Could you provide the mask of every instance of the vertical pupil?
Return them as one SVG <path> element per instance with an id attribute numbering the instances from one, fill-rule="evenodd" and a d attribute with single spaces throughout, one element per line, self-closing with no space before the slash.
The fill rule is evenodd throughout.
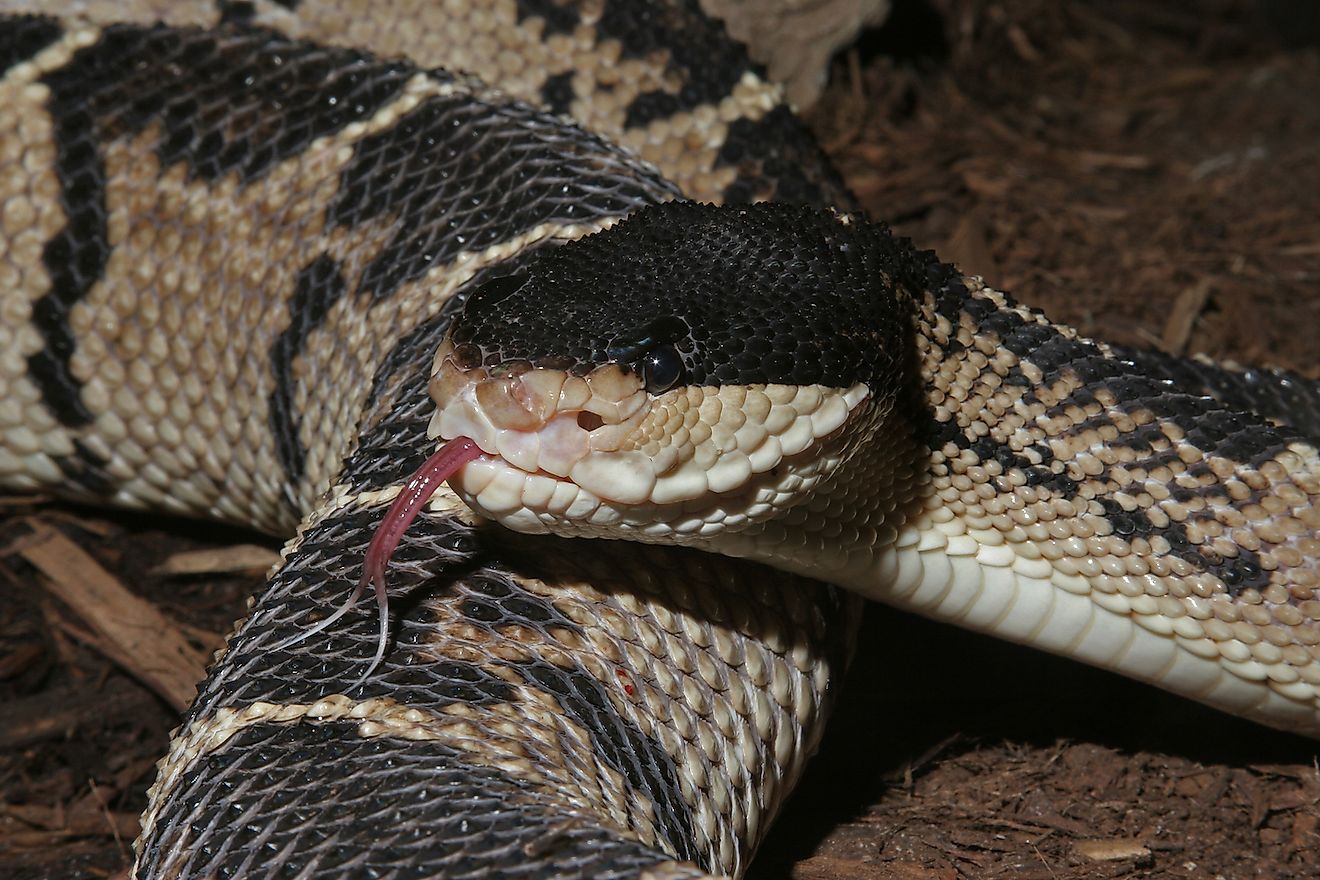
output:
<path id="1" fill-rule="evenodd" d="M 649 391 L 658 392 L 666 390 L 678 381 L 682 368 L 681 358 L 673 348 L 663 347 L 647 352 L 642 363 L 643 379 Z"/>

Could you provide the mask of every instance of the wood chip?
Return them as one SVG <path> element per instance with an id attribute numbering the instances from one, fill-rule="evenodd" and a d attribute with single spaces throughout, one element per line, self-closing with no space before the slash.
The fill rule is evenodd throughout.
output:
<path id="1" fill-rule="evenodd" d="M 246 544 L 220 548 L 176 553 L 152 570 L 152 574 L 171 575 L 186 575 L 226 573 L 265 572 L 281 560 L 278 553 L 266 547 Z"/>
<path id="2" fill-rule="evenodd" d="M 1195 323 L 1203 311 L 1209 298 L 1212 287 L 1211 278 L 1203 278 L 1195 284 L 1179 293 L 1166 320 L 1160 341 L 1160 346 L 1164 351 L 1175 354 L 1184 354 Z"/>
<path id="3" fill-rule="evenodd" d="M 1128 859 L 1144 859 L 1150 857 L 1151 852 L 1140 840 L 1128 839 L 1109 839 L 1105 840 L 1089 840 L 1077 841 L 1074 845 L 1074 850 L 1080 855 L 1094 861 L 1110 861 Z"/>
<path id="4" fill-rule="evenodd" d="M 56 530 L 35 522 L 32 536 L 19 542 L 18 553 L 45 575 L 43 585 L 73 609 L 105 642 L 93 645 L 182 712 L 195 695 L 195 685 L 204 675 L 207 654 L 191 645 L 180 629 L 153 605 L 133 594 L 76 544 Z"/>
<path id="5" fill-rule="evenodd" d="M 1105 169 L 1115 169 L 1137 171 L 1145 171 L 1153 167 L 1156 163 L 1150 157 L 1142 155 L 1107 153 L 1095 151 L 1082 150 L 1072 154 L 1074 161 L 1083 168 L 1088 170 Z"/>

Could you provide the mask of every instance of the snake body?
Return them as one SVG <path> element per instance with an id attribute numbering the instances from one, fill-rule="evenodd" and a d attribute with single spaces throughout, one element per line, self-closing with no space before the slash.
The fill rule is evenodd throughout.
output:
<path id="1" fill-rule="evenodd" d="M 857 620 L 853 599 L 795 579 L 754 575 L 705 554 L 527 543 L 476 523 L 457 500 L 436 499 L 423 527 L 406 536 L 389 576 L 396 611 L 391 654 L 366 684 L 346 693 L 376 645 L 375 620 L 355 619 L 278 650 L 334 604 L 357 575 L 371 530 L 428 446 L 428 366 L 454 308 L 474 286 L 560 241 L 595 232 L 640 207 L 676 198 L 680 190 L 626 150 L 472 80 L 290 36 L 267 27 L 288 9 L 222 3 L 218 12 L 243 20 L 151 23 L 160 11 L 127 4 L 119 24 L 20 16 L 4 20 L 4 255 L 1 479 L 7 487 L 53 489 L 69 496 L 217 518 L 294 536 L 272 581 L 209 674 L 160 768 L 138 846 L 137 877 L 282 876 L 693 876 L 740 873 L 818 738 Z M 773 195 L 783 179 L 820 196 L 794 163 L 766 169 L 781 130 L 786 154 L 810 142 L 783 111 L 759 129 L 773 97 L 732 44 L 702 43 L 703 59 L 747 94 L 746 143 L 715 114 L 706 171 L 736 196 Z M 609 61 L 658 67 L 656 88 L 681 92 L 683 70 L 633 32 L 660 33 L 655 12 L 627 3 L 595 28 Z M 476 18 L 487 33 L 522 25 L 548 42 L 566 32 L 581 66 L 596 37 L 548 5 L 542 17 L 509 6 L 511 22 Z M 473 42 L 471 22 L 448 17 L 439 33 L 455 44 Z M 690 18 L 695 7 L 680 3 L 656 8 Z"/>
<path id="2" fill-rule="evenodd" d="M 1287 375 L 1241 371 L 1111 348 L 1079 336 L 858 218 L 776 205 L 728 209 L 669 205 L 644 209 L 617 228 L 541 255 L 515 275 L 490 282 L 470 297 L 435 360 L 433 435 L 471 438 L 486 455 L 461 470 L 452 484 L 475 510 L 519 530 L 679 544 L 765 562 L 946 620 L 1091 662 L 1278 726 L 1320 734 L 1320 657 L 1316 651 L 1320 463 L 1315 385 Z M 539 332 L 535 317 L 553 304 L 563 311 L 553 334 Z"/>
<path id="3" fill-rule="evenodd" d="M 7 487 L 210 517 L 293 536 L 283 560 L 200 688 L 162 763 L 137 849 L 136 877 L 411 876 L 692 877 L 741 873 L 819 737 L 856 625 L 854 594 L 701 550 L 767 558 L 978 626 L 1012 620 L 1012 635 L 1088 657 L 1084 632 L 1052 636 L 1006 612 L 1005 583 L 981 572 L 1021 568 L 1030 579 L 1080 594 L 1131 633 L 1167 627 L 1161 637 L 1228 675 L 1250 682 L 1250 698 L 1183 680 L 1171 684 L 1265 720 L 1315 732 L 1314 388 L 1291 378 L 1120 351 L 1078 338 L 858 219 L 820 210 L 852 203 L 772 86 L 691 2 L 453 3 L 413 28 L 385 28 L 354 3 L 68 3 L 69 19 L 17 0 L 0 24 L 0 480 Z M 793 227 L 744 236 L 773 278 L 793 274 L 781 250 L 847 245 L 861 265 L 878 254 L 887 290 L 886 355 L 894 382 L 865 390 L 908 414 L 908 486 L 883 505 L 903 512 L 832 545 L 876 548 L 873 581 L 804 549 L 789 556 L 520 535 L 477 518 L 453 493 L 441 490 L 405 536 L 388 577 L 393 611 L 390 651 L 371 677 L 350 689 L 376 644 L 375 618 L 353 615 L 299 642 L 357 580 L 370 535 L 412 471 L 435 449 L 430 373 L 457 314 L 465 333 L 496 298 L 507 324 L 522 285 L 592 253 L 602 289 L 628 310 L 644 287 L 609 276 L 631 252 L 617 241 L 682 228 L 790 218 Z M 771 209 L 665 207 L 680 195 L 728 203 L 770 198 L 811 206 Z M 492 347 L 494 371 L 558 353 L 517 349 L 516 333 Z M 644 378 L 645 339 L 614 360 L 615 383 Z M 687 383 L 694 400 L 784 376 Z M 858 384 L 822 356 L 823 374 L 794 384 L 845 390 Z M 1181 607 L 1126 593 L 1151 573 Z M 820 505 L 800 504 L 787 523 L 819 522 Z M 944 578 L 905 576 L 915 555 Z M 496 83 L 426 68 L 447 61 Z M 1150 569 L 1089 572 L 1136 557 Z M 371 4 L 386 22 L 412 8 Z M 1155 680 L 1166 670 L 1139 664 L 1127 671 Z"/>

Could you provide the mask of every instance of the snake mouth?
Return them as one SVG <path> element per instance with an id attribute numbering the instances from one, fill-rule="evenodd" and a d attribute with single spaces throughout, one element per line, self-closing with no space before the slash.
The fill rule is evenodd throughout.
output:
<path id="1" fill-rule="evenodd" d="M 518 364 L 496 370 L 461 365 L 447 342 L 438 350 L 429 389 L 437 407 L 427 432 L 434 439 L 469 438 L 483 453 L 453 475 L 449 483 L 462 498 L 483 513 L 524 531 L 546 531 L 527 521 L 509 522 L 516 513 L 538 511 L 545 516 L 564 516 L 588 496 L 606 505 L 640 505 L 651 499 L 658 472 L 666 466 L 636 448 L 636 437 L 651 410 L 651 400 L 639 378 L 615 364 L 606 364 L 581 377 L 565 371 Z"/>
<path id="2" fill-rule="evenodd" d="M 449 477 L 449 486 L 477 512 L 519 532 L 606 536 L 626 531 L 644 540 L 647 535 L 707 534 L 773 515 L 796 503 L 837 460 L 821 453 L 821 442 L 839 432 L 870 396 L 865 384 L 843 389 L 815 385 L 681 386 L 656 394 L 648 392 L 639 376 L 612 362 L 601 365 L 583 375 L 521 362 L 494 368 L 467 365 L 448 341 L 437 351 L 429 389 L 437 407 L 427 433 L 439 441 L 468 438 L 481 452 Z"/>

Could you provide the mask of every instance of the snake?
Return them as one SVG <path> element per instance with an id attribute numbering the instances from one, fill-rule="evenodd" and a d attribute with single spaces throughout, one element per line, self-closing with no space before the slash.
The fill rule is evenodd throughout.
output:
<path id="1" fill-rule="evenodd" d="M 1295 374 L 1132 350 L 1089 339 L 919 250 L 864 215 L 773 84 L 695 3 L 523 0 L 485 4 L 327 1 L 10 3 L 0 6 L 0 485 L 221 521 L 286 536 L 282 559 L 211 667 L 159 766 L 136 846 L 135 877 L 491 876 L 684 878 L 741 875 L 819 742 L 854 643 L 863 596 L 1099 665 L 1281 729 L 1320 735 L 1320 461 L 1320 388 Z M 386 621 L 344 602 L 355 586 L 376 585 Z"/>

